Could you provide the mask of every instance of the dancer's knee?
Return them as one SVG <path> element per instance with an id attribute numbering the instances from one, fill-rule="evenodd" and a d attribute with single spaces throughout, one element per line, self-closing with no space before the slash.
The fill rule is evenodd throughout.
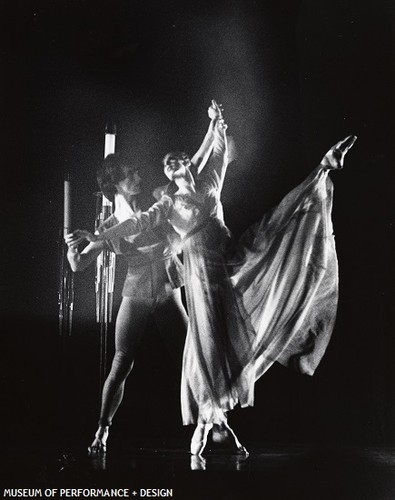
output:
<path id="1" fill-rule="evenodd" d="M 133 367 L 134 363 L 134 359 L 122 351 L 116 351 L 113 360 L 111 370 L 111 375 L 118 378 L 120 376 L 125 377 L 129 374 Z"/>

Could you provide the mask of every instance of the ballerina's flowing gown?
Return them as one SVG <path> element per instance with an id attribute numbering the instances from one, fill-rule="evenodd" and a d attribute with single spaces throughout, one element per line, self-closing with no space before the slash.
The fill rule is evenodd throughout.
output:
<path id="1" fill-rule="evenodd" d="M 335 322 L 338 292 L 338 268 L 331 217 L 333 186 L 326 169 L 319 166 L 298 186 L 285 196 L 278 206 L 265 215 L 235 242 L 224 222 L 220 195 L 228 163 L 225 132 L 217 135 L 212 155 L 205 168 L 198 172 L 196 168 L 191 169 L 196 185 L 196 192 L 191 195 L 163 195 L 162 199 L 139 217 L 125 221 L 125 232 L 138 232 L 166 221 L 171 223 L 176 229 L 183 226 L 188 228 L 181 240 L 183 256 L 184 280 L 189 323 L 184 351 L 181 390 L 181 404 L 184 425 L 200 423 L 219 423 L 226 420 L 226 413 L 239 403 L 242 407 L 254 405 L 254 384 L 275 361 L 309 375 L 313 374 L 326 350 Z"/>
<path id="2" fill-rule="evenodd" d="M 225 413 L 239 403 L 242 407 L 254 405 L 254 383 L 275 361 L 309 375 L 313 374 L 327 347 L 335 322 L 338 292 L 338 269 L 331 217 L 333 186 L 327 171 L 319 167 L 303 182 L 289 193 L 273 210 L 266 214 L 235 243 L 224 223 L 220 193 L 227 164 L 222 142 L 218 140 L 212 159 L 196 180 L 200 199 L 197 205 L 199 223 L 183 241 L 184 278 L 189 319 L 189 327 L 184 350 L 181 399 L 184 424 L 211 422 L 218 423 L 227 418 Z"/>

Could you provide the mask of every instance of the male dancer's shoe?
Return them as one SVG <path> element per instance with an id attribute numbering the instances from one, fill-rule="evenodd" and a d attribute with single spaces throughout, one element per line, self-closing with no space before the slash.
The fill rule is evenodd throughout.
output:
<path id="1" fill-rule="evenodd" d="M 88 448 L 88 455 L 98 455 L 106 453 L 106 443 L 108 438 L 109 432 L 109 427 L 107 426 L 102 427 L 100 426 L 95 434 L 95 438 L 91 445 Z"/>

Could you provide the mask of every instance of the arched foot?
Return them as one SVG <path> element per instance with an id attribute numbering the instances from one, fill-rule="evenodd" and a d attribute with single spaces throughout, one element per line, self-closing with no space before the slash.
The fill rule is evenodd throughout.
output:
<path id="1" fill-rule="evenodd" d="M 344 162 L 344 158 L 346 154 L 353 145 L 357 139 L 356 135 L 351 135 L 335 144 L 326 154 L 322 160 L 321 164 L 325 169 L 334 170 L 338 170 L 343 168 Z"/>
<path id="2" fill-rule="evenodd" d="M 233 452 L 241 455 L 248 456 L 249 454 L 246 448 L 241 444 L 233 430 L 226 422 L 220 424 L 216 424 L 213 426 L 212 437 L 213 442 L 221 445 L 225 445 L 227 449 L 231 450 Z"/>
<path id="3" fill-rule="evenodd" d="M 190 451 L 192 455 L 201 455 L 205 448 L 207 441 L 208 435 L 214 424 L 210 423 L 208 424 L 198 424 L 194 432 L 190 445 Z"/>
<path id="4" fill-rule="evenodd" d="M 106 444 L 108 438 L 109 432 L 109 426 L 99 427 L 95 435 L 94 441 L 92 443 L 88 448 L 88 455 L 100 455 L 105 454 L 107 449 Z"/>

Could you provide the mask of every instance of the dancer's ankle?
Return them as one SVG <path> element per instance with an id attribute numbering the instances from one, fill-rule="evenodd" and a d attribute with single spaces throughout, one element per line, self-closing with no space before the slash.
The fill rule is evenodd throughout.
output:
<path id="1" fill-rule="evenodd" d="M 95 437 L 102 440 L 107 440 L 109 432 L 109 425 L 101 425 L 99 424 L 98 428 L 95 434 Z"/>
<path id="2" fill-rule="evenodd" d="M 213 430 L 212 436 L 213 442 L 219 445 L 225 445 L 229 449 L 236 452 L 236 453 L 241 454 L 248 456 L 248 452 L 245 447 L 241 444 L 233 430 L 226 421 L 214 425 Z"/>
<path id="3" fill-rule="evenodd" d="M 99 426 L 95 434 L 95 437 L 92 443 L 88 448 L 88 453 L 91 455 L 103 454 L 106 453 L 106 445 L 109 433 L 109 425 L 104 426 L 100 425 Z"/>
<path id="4" fill-rule="evenodd" d="M 211 423 L 198 423 L 193 434 L 190 446 L 190 451 L 192 455 L 201 455 L 203 452 L 207 443 L 208 435 L 214 424 Z"/>

